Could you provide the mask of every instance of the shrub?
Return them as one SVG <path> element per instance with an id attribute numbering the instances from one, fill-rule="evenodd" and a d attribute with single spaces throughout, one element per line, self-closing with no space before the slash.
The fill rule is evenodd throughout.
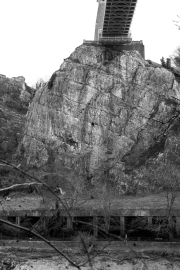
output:
<path id="1" fill-rule="evenodd" d="M 57 75 L 56 72 L 54 72 L 51 77 L 49 81 L 48 82 L 48 89 L 50 90 L 53 86 L 53 84 Z"/>
<path id="2" fill-rule="evenodd" d="M 87 232 L 80 232 L 76 238 L 75 237 L 75 241 L 79 244 L 78 245 L 80 248 L 81 252 L 86 254 L 87 252 L 89 253 L 95 250 L 96 242 L 96 238 L 94 236 Z"/>

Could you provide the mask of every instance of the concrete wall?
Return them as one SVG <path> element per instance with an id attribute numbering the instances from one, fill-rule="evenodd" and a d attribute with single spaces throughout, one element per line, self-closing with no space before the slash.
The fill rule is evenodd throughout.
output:
<path id="1" fill-rule="evenodd" d="M 144 59 L 145 59 L 145 48 L 142 42 L 137 41 L 133 41 L 133 42 L 128 44 L 112 45 L 107 45 L 107 47 L 114 50 L 119 51 L 125 50 L 130 51 L 134 50 L 139 52 Z"/>
<path id="2" fill-rule="evenodd" d="M 95 31 L 94 40 L 97 41 L 99 40 L 99 34 L 102 32 L 104 20 L 106 5 L 106 0 L 102 1 L 104 0 L 99 0 L 98 3 L 99 3 L 96 22 Z"/>

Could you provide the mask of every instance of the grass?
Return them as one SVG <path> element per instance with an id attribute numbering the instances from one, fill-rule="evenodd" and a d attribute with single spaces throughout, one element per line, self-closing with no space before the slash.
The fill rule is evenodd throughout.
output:
<path id="1" fill-rule="evenodd" d="M 1 204 L 0 205 L 0 211 L 21 210 L 42 210 L 48 209 L 51 207 L 55 208 L 55 200 L 52 195 L 48 193 L 44 193 L 43 195 L 45 199 L 43 203 L 42 196 L 38 195 L 28 194 L 13 193 L 7 196 L 11 199 L 6 201 L 5 198 L 0 197 Z M 146 196 L 130 196 L 124 195 L 117 198 L 111 198 L 111 209 L 139 209 L 143 210 L 148 209 L 166 209 L 167 202 L 165 193 L 160 193 L 158 194 L 150 194 Z M 78 203 L 83 210 L 94 210 L 103 209 L 102 200 L 98 199 L 92 199 L 88 198 L 86 200 L 82 199 L 79 199 Z M 178 209 L 180 205 L 180 195 L 176 199 L 173 207 Z"/>

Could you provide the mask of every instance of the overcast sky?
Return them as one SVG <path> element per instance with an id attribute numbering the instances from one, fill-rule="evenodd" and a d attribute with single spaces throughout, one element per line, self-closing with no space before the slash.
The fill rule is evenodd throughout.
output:
<path id="1" fill-rule="evenodd" d="M 94 31 L 98 4 L 96 0 L 0 0 L 0 22 L 1 28 L 0 35 L 0 74 L 4 74 L 8 77 L 19 76 L 25 76 L 27 84 L 32 85 L 40 78 L 48 79 L 54 71 L 58 69 L 64 58 L 68 57 L 74 50 L 78 46 L 82 44 L 83 39 L 94 40 Z M 168 57 L 180 43 L 180 33 L 174 25 L 173 20 L 176 20 L 178 13 L 180 16 L 180 0 L 138 0 L 137 6 L 132 25 L 132 35 L 134 40 L 144 40 L 146 58 L 158 62 L 162 56 Z"/>

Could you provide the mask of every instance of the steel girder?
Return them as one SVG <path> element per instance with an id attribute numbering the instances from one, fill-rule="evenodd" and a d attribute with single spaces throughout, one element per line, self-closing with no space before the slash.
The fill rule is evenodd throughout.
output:
<path id="1" fill-rule="evenodd" d="M 102 37 L 111 37 L 122 36 L 127 37 L 129 33 L 130 27 L 134 13 L 136 7 L 137 1 L 138 0 L 107 0 L 106 5 L 106 7 L 104 19 L 103 30 Z"/>

